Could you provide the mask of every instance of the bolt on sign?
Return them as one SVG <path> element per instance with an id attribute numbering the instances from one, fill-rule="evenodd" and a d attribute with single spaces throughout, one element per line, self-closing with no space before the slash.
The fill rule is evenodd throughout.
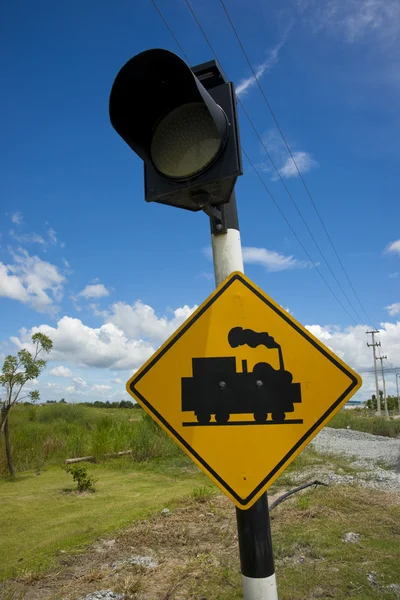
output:
<path id="1" fill-rule="evenodd" d="M 361 377 L 243 274 L 236 272 L 229 276 L 197 309 L 127 383 L 127 390 L 143 408 L 240 509 L 247 509 L 261 496 L 294 459 L 361 386 Z"/>

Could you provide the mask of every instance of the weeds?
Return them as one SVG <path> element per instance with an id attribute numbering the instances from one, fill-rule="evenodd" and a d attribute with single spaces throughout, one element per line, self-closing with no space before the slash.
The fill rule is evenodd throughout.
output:
<path id="1" fill-rule="evenodd" d="M 386 420 L 385 418 L 376 416 L 372 417 L 368 416 L 364 411 L 353 409 L 343 409 L 333 417 L 329 424 L 329 427 L 345 429 L 349 427 L 350 429 L 387 437 L 396 437 L 400 435 L 400 420 Z"/>
<path id="2" fill-rule="evenodd" d="M 216 493 L 216 490 L 215 490 L 209 486 L 198 486 L 200 487 L 195 487 L 192 492 L 192 497 L 195 501 L 200 502 L 204 502 L 206 501 Z"/>
<path id="3" fill-rule="evenodd" d="M 61 465 L 65 459 L 91 455 L 101 462 L 105 454 L 133 449 L 133 459 L 140 462 L 163 456 L 177 456 L 183 453 L 147 414 L 143 413 L 135 420 L 131 419 L 132 410 L 128 409 L 108 409 L 105 416 L 104 410 L 80 405 L 56 404 L 40 406 L 17 406 L 10 416 L 10 433 L 15 465 L 17 472 L 33 469 L 39 472 L 49 465 Z M 0 475 L 6 468 L 5 451 L 3 444 L 0 449 Z"/>

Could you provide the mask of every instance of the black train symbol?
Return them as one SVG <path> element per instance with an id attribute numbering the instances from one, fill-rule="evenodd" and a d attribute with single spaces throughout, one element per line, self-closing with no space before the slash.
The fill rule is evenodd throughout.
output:
<path id="1" fill-rule="evenodd" d="M 228 334 L 229 345 L 233 348 L 243 345 L 253 348 L 262 345 L 269 349 L 277 349 L 279 357 L 279 369 L 275 369 L 267 362 L 258 362 L 250 373 L 247 368 L 247 360 L 242 360 L 242 372 L 236 372 L 236 360 L 234 356 L 222 357 L 192 358 L 193 377 L 182 377 L 182 412 L 194 411 L 198 422 L 205 425 L 209 423 L 213 414 L 218 424 L 227 424 L 232 414 L 253 414 L 255 421 L 259 423 L 266 422 L 270 413 L 274 423 L 285 423 L 286 413 L 294 412 L 294 403 L 301 403 L 301 383 L 292 383 L 292 374 L 285 369 L 281 346 L 266 332 L 258 333 L 250 329 L 235 327 Z"/>

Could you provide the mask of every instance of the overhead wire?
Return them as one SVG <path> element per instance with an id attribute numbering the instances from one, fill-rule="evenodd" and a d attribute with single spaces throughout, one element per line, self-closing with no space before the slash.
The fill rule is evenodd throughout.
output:
<path id="1" fill-rule="evenodd" d="M 316 246 L 340 289 L 359 320 L 363 320 L 347 295 L 330 266 L 323 252 L 312 233 L 292 195 L 286 185 L 278 168 L 277 168 L 256 127 L 250 116 L 244 107 L 242 101 L 236 93 L 236 98 L 261 144 L 289 196 Z M 250 160 L 248 155 L 244 152 L 248 160 L 259 177 L 262 183 L 266 188 L 270 196 L 290 227 L 296 238 L 320 275 L 325 283 L 353 322 L 357 324 L 357 322 L 350 314 L 329 285 L 314 261 L 313 261 L 286 218 L 265 183 L 263 179 L 259 176 L 258 172 Z M 205 32 L 198 19 L 196 14 L 189 1 L 185 1 L 192 15 L 204 38 L 216 60 L 220 64 L 218 57 Z"/>
<path id="2" fill-rule="evenodd" d="M 241 49 L 250 68 L 261 93 L 288 152 L 306 192 L 309 198 L 338 261 L 353 292 L 361 308 L 369 323 L 373 323 L 358 295 L 350 278 L 338 253 L 331 237 L 327 229 L 310 191 L 306 183 L 295 158 L 269 101 L 259 80 L 257 73 L 250 60 L 238 33 L 234 25 L 229 13 L 223 0 L 219 0 Z"/>
<path id="3" fill-rule="evenodd" d="M 181 52 L 182 54 L 185 58 L 189 65 L 191 64 L 189 59 L 187 56 L 178 40 L 169 26 L 161 11 L 158 7 L 155 1 L 156 0 L 151 0 L 153 5 L 170 33 Z"/>
<path id="4" fill-rule="evenodd" d="M 250 61 L 230 16 L 223 1 L 224 0 L 220 0 L 229 22 L 252 72 L 256 82 L 270 111 L 276 125 L 313 206 L 341 267 L 352 290 L 369 324 L 374 324 L 360 299 L 346 270 L 319 212 L 309 189 L 302 175 L 295 159 L 272 108 L 259 81 L 257 74 Z M 291 193 L 283 179 L 280 171 L 277 167 L 255 125 L 239 97 L 236 93 L 236 98 L 256 135 L 273 167 L 314 243 L 338 286 L 359 320 L 361 324 L 363 320 L 340 283 L 327 260 L 320 246 L 316 240 Z M 281 209 L 254 165 L 247 154 L 242 147 L 243 152 L 276 206 L 290 228 L 292 232 L 332 294 L 354 323 L 358 324 L 341 302 L 324 277 L 311 257 Z M 194 19 L 206 42 L 218 63 L 220 63 L 217 55 L 196 14 L 189 1 L 185 1 Z M 392 366 L 388 358 L 386 357 L 387 362 Z"/>
<path id="5" fill-rule="evenodd" d="M 336 300 L 354 324 L 358 324 L 338 297 L 307 250 L 266 184 L 259 172 L 247 153 L 242 146 L 243 153 L 278 210 L 312 264 L 327 287 Z M 285 188 L 301 217 L 310 235 L 325 261 L 336 282 L 359 320 L 362 321 L 362 319 L 340 284 L 325 257 L 308 226 L 294 200 L 273 160 L 268 151 L 250 116 L 244 107 L 239 97 L 235 95 L 242 109 L 263 147 L 274 168 L 281 180 Z M 189 65 L 191 65 L 190 61 L 161 11 L 157 6 L 155 0 L 151 0 L 158 13 Z M 218 63 L 220 62 L 217 55 L 212 46 L 191 5 L 189 1 L 185 0 L 188 7 L 207 44 Z"/>
<path id="6" fill-rule="evenodd" d="M 241 148 L 249 163 L 252 167 L 260 181 L 292 232 L 298 242 L 325 284 L 336 300 L 349 317 L 353 323 L 357 324 L 357 322 L 338 297 L 307 250 L 271 192 L 243 147 L 242 145 Z M 218 58 L 211 44 L 189 2 L 185 0 L 186 3 L 203 36 L 216 60 L 219 62 Z M 184 56 L 186 56 L 176 37 L 173 33 L 161 11 L 156 5 L 155 0 L 151 0 L 161 18 Z M 244 111 L 256 132 L 255 127 L 244 108 Z M 243 106 L 239 98 L 236 96 L 239 102 L 243 109 Z M 191 65 L 190 60 L 186 57 L 189 65 Z"/>

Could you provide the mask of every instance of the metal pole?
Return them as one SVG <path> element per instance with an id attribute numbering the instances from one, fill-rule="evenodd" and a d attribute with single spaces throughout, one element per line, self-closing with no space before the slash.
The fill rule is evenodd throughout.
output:
<path id="1" fill-rule="evenodd" d="M 400 374 L 396 372 L 396 379 L 397 393 L 398 405 L 399 415 L 400 413 L 400 401 L 399 388 L 399 384 L 398 379 L 399 381 Z"/>
<path id="2" fill-rule="evenodd" d="M 374 367 L 375 379 L 376 389 L 377 411 L 378 415 L 381 416 L 381 404 L 380 400 L 379 389 L 377 369 L 376 354 L 376 349 L 375 351 L 376 346 L 380 346 L 380 342 L 375 342 L 374 335 L 375 333 L 379 333 L 379 331 L 375 330 L 373 331 L 369 331 L 365 332 L 368 334 L 372 334 L 372 344 L 367 344 L 368 347 L 372 347 L 373 349 Z"/>
<path id="3" fill-rule="evenodd" d="M 386 388 L 384 372 L 383 360 L 387 358 L 387 356 L 381 356 L 377 358 L 381 361 L 381 367 L 383 383 L 383 387 L 384 405 L 385 415 L 388 419 L 389 417 L 388 406 L 387 401 Z"/>
<path id="4" fill-rule="evenodd" d="M 239 547 L 243 588 L 244 600 L 278 600 L 270 527 L 267 492 L 248 510 L 236 509 Z M 226 233 L 218 233 L 215 223 L 211 218 L 212 246 L 216 287 L 234 271 L 244 272 L 235 194 L 233 192 L 229 203 L 222 206 L 222 221 L 226 229 Z"/>

